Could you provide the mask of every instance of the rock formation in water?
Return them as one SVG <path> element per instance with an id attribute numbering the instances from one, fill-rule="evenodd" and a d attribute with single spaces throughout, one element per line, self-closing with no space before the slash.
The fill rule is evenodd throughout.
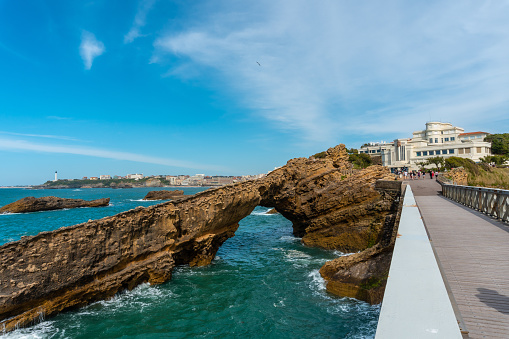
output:
<path id="1" fill-rule="evenodd" d="M 29 325 L 43 315 L 51 315 L 67 309 L 110 297 L 124 289 L 130 289 L 143 282 L 162 283 L 170 279 L 172 270 L 177 265 L 187 264 L 194 266 L 209 264 L 222 243 L 234 234 L 241 219 L 250 214 L 257 205 L 273 207 L 293 223 L 294 232 L 307 245 L 346 251 L 362 251 L 364 264 L 342 265 L 327 264 L 322 273 L 330 284 L 352 283 L 370 291 L 370 283 L 388 271 L 387 260 L 377 260 L 379 256 L 390 250 L 390 238 L 395 220 L 398 191 L 394 181 L 381 185 L 375 182 L 388 176 L 388 170 L 380 166 L 373 166 L 363 170 L 353 170 L 343 144 L 328 150 L 325 159 L 303 158 L 294 159 L 262 179 L 225 186 L 146 208 L 140 207 L 114 216 L 24 238 L 0 247 L 0 325 L 8 331 L 16 327 Z M 343 293 L 346 289 L 328 288 L 333 292 Z"/>
<path id="2" fill-rule="evenodd" d="M 144 200 L 163 200 L 180 198 L 184 196 L 184 191 L 182 190 L 160 190 L 158 191 L 152 191 L 148 192 L 146 196 L 145 195 Z"/>
<path id="3" fill-rule="evenodd" d="M 380 214 L 386 216 L 383 225 L 381 225 L 376 244 L 367 248 L 360 252 L 345 256 L 340 257 L 325 263 L 320 270 L 320 273 L 327 282 L 327 290 L 332 293 L 341 296 L 347 296 L 363 300 L 372 304 L 376 304 L 382 302 L 389 271 L 393 251 L 402 207 L 401 193 L 401 182 L 397 181 L 378 181 L 374 187 L 381 192 L 381 195 L 388 195 L 393 197 L 391 206 Z M 390 201 L 390 198 L 385 201 Z"/>
<path id="4" fill-rule="evenodd" d="M 21 213 L 53 210 L 83 207 L 97 207 L 108 206 L 110 199 L 106 198 L 89 201 L 78 199 L 72 199 L 60 198 L 52 196 L 44 197 L 39 198 L 31 197 L 26 197 L 4 206 L 0 209 L 0 213 Z"/>

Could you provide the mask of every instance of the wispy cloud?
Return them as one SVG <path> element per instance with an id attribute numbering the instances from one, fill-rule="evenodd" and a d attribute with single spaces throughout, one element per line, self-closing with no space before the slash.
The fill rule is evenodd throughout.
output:
<path id="1" fill-rule="evenodd" d="M 167 158 L 155 157 L 140 154 L 102 149 L 63 145 L 54 145 L 30 142 L 25 140 L 21 140 L 5 138 L 0 138 L 0 149 L 11 151 L 27 151 L 51 153 L 70 154 L 89 156 L 103 158 L 129 161 L 167 166 L 185 168 L 205 170 L 224 171 L 225 167 L 203 164 Z"/>
<path id="2" fill-rule="evenodd" d="M 53 116 L 48 116 L 45 118 L 52 120 L 71 120 L 71 118 L 69 117 Z"/>
<path id="3" fill-rule="evenodd" d="M 155 50 L 152 61 L 163 64 L 169 61 L 173 66 L 166 75 L 187 78 L 191 68 L 197 77 L 215 75 L 218 82 L 257 115 L 269 120 L 279 127 L 301 135 L 309 141 L 334 143 L 345 133 L 376 134 L 408 132 L 421 128 L 426 120 L 444 120 L 466 128 L 478 126 L 505 117 L 509 108 L 507 93 L 509 82 L 509 2 L 476 1 L 417 3 L 402 1 L 377 2 L 299 1 L 262 1 L 232 7 L 231 1 L 225 5 L 217 2 L 194 15 L 193 25 L 182 31 L 163 34 L 154 42 Z"/>
<path id="4" fill-rule="evenodd" d="M 95 35 L 87 31 L 83 31 L 81 43 L 79 49 L 81 58 L 82 58 L 86 70 L 90 70 L 92 66 L 93 60 L 98 56 L 102 55 L 105 50 L 104 44 L 96 39 Z"/>
<path id="5" fill-rule="evenodd" d="M 1 49 L 11 54 L 12 55 L 25 61 L 33 64 L 37 64 L 35 61 L 16 51 L 8 47 L 2 43 L 0 41 L 0 49 Z"/>
<path id="6" fill-rule="evenodd" d="M 137 38 L 142 36 L 141 32 L 141 28 L 146 25 L 146 17 L 148 13 L 156 2 L 156 0 L 141 0 L 139 4 L 137 12 L 132 26 L 128 33 L 124 37 L 124 43 L 131 43 Z"/>
<path id="7" fill-rule="evenodd" d="M 31 134 L 19 133 L 3 131 L 0 131 L 0 134 L 4 134 L 18 136 L 23 136 L 41 138 L 45 138 L 61 140 L 75 141 L 79 141 L 81 140 L 71 137 L 65 136 L 51 135 Z"/>

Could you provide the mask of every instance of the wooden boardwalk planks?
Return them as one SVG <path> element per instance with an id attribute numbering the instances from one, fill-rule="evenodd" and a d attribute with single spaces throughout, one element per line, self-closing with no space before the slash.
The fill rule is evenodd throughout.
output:
<path id="1" fill-rule="evenodd" d="M 443 197 L 438 193 L 440 186 L 433 180 L 421 180 L 409 181 L 415 196 L 416 201 L 447 280 L 464 322 L 468 328 L 470 338 L 509 338 L 509 226 Z"/>

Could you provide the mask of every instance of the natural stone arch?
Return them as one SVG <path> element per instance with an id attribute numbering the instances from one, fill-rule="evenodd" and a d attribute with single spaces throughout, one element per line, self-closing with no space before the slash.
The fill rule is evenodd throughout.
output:
<path id="1" fill-rule="evenodd" d="M 257 205 L 274 207 L 293 224 L 294 234 L 303 237 L 304 244 L 345 251 L 359 251 L 375 244 L 370 250 L 374 258 L 391 246 L 390 242 L 394 221 L 394 202 L 399 192 L 392 187 L 377 187 L 376 182 L 388 175 L 388 170 L 380 166 L 373 166 L 365 170 L 353 171 L 343 144 L 328 150 L 325 159 L 301 158 L 291 160 L 284 166 L 272 172 L 262 179 L 212 189 L 187 197 L 145 208 L 141 207 L 109 217 L 29 237 L 0 247 L 0 325 L 9 331 L 18 326 L 27 326 L 39 318 L 40 314 L 51 315 L 68 308 L 86 305 L 91 302 L 111 297 L 123 289 L 130 289 L 143 282 L 158 284 L 171 279 L 172 269 L 177 265 L 186 264 L 197 266 L 209 264 L 224 241 L 235 234 L 239 221 L 251 213 Z M 378 274 L 389 267 L 370 269 L 368 265 L 363 276 L 353 283 L 359 285 L 373 274 Z M 329 265 L 326 273 L 334 280 L 333 270 L 343 269 Z"/>

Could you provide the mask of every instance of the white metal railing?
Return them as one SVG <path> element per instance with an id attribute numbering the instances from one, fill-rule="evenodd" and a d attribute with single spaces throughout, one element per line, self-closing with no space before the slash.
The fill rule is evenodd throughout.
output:
<path id="1" fill-rule="evenodd" d="M 436 180 L 441 184 L 443 196 L 460 203 L 466 206 L 474 209 L 505 222 L 509 222 L 509 190 L 496 189 L 479 187 L 455 185 L 447 183 L 439 178 Z"/>

